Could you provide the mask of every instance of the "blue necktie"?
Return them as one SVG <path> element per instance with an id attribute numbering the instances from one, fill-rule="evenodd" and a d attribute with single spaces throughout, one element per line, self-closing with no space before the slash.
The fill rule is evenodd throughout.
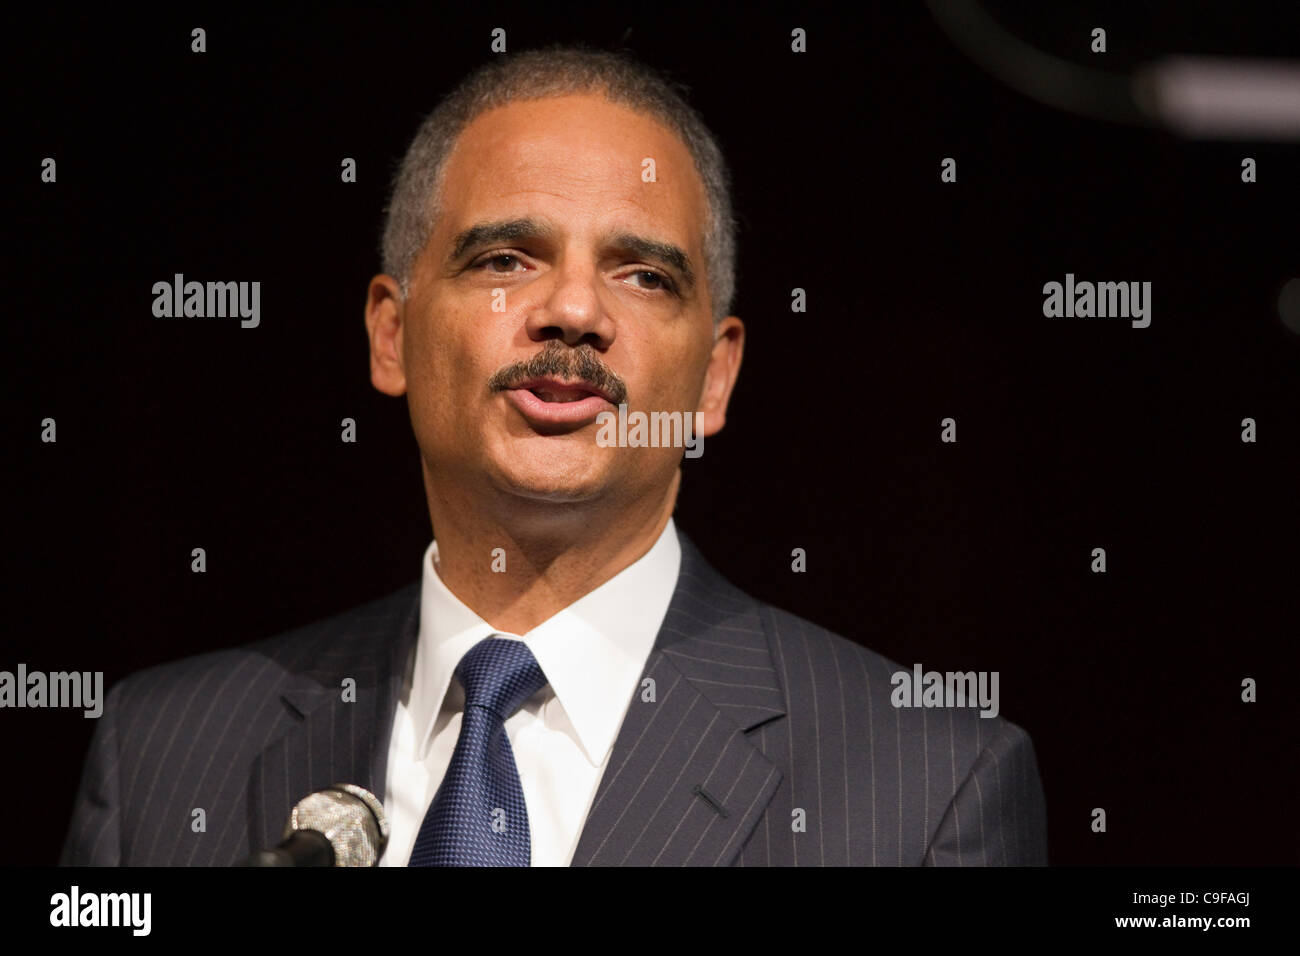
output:
<path id="1" fill-rule="evenodd" d="M 474 646 L 461 660 L 455 672 L 465 690 L 465 702 L 458 739 L 450 764 L 421 826 L 408 866 L 529 866 L 531 845 L 526 806 L 515 760 L 503 722 L 548 682 L 530 649 L 521 641 L 490 636 Z"/>

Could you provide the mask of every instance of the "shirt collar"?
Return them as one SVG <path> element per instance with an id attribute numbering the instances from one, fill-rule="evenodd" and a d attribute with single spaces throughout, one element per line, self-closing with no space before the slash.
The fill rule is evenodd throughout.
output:
<path id="1" fill-rule="evenodd" d="M 523 640 L 534 654 L 591 764 L 599 767 L 612 745 L 675 590 L 682 552 L 671 516 L 651 550 L 619 573 L 522 636 L 496 630 L 449 590 L 436 571 L 437 542 L 431 543 L 424 553 L 419 632 L 408 709 L 417 732 L 417 758 L 423 760 L 432 741 L 434 726 L 459 661 L 476 643 L 493 634 Z"/>

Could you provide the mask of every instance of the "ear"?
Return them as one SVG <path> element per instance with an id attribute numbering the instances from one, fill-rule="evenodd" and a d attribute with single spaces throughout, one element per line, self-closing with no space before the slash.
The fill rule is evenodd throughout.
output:
<path id="1" fill-rule="evenodd" d="M 737 378 L 742 360 L 745 334 L 743 322 L 737 316 L 729 316 L 719 321 L 714 330 L 714 342 L 706 372 L 699 410 L 703 415 L 701 434 L 706 438 L 721 430 L 725 424 L 728 403 Z"/>
<path id="2" fill-rule="evenodd" d="M 405 394 L 406 383 L 402 360 L 403 315 L 404 307 L 397 281 L 384 273 L 373 277 L 368 287 L 365 309 L 365 321 L 370 350 L 370 373 L 373 386 L 382 393 L 396 397 Z"/>

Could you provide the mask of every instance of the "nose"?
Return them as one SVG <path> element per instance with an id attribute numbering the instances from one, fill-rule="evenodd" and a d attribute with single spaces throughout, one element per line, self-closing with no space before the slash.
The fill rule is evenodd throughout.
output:
<path id="1" fill-rule="evenodd" d="M 601 280 L 597 270 L 593 265 L 571 262 L 556 266 L 552 273 L 553 286 L 548 297 L 530 312 L 526 320 L 526 330 L 533 341 L 559 340 L 570 346 L 587 344 L 603 352 L 613 343 L 615 336 L 614 323 L 600 302 L 598 287 Z"/>

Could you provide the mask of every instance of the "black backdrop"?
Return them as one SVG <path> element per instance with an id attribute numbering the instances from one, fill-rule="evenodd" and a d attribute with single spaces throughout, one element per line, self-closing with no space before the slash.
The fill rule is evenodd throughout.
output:
<path id="1" fill-rule="evenodd" d="M 10 25 L 10 191 L 17 199 L 5 332 L 6 609 L 0 669 L 104 670 L 106 686 L 141 666 L 268 636 L 387 593 L 414 579 L 430 531 L 406 406 L 371 389 L 361 310 L 373 272 L 388 176 L 425 111 L 488 52 L 490 29 L 504 26 L 512 51 L 562 40 L 628 48 L 686 83 L 733 165 L 741 230 L 738 311 L 750 337 L 727 428 L 686 471 L 676 519 L 719 569 L 741 587 L 909 665 L 1000 671 L 1002 713 L 1032 733 L 1047 794 L 1052 863 L 1296 863 L 1297 479 L 1300 463 L 1300 339 L 1278 320 L 1277 293 L 1299 271 L 1300 151 L 1295 145 L 1201 141 L 1058 113 L 1004 87 L 956 51 L 919 4 L 855 13 L 796 6 L 769 13 L 656 5 L 556 12 L 470 5 L 383 14 L 358 9 L 241 16 L 211 7 L 141 18 L 44 9 Z M 1122 71 L 1164 52 L 1289 56 L 1300 54 L 1300 20 L 1283 5 L 1088 4 L 1057 11 L 993 1 L 987 9 L 1024 39 L 1078 63 Z M 77 711 L 0 710 L 4 818 L 25 823 L 5 839 L 2 863 L 55 862 L 93 725 Z M 1042 317 L 1042 286 L 1070 272 L 1081 279 L 1153 282 L 1152 324 Z M 200 280 L 260 280 L 262 322 L 153 318 L 151 284 L 179 272 Z M 1107 28 L 1109 53 L 1087 52 L 1092 27 Z M 341 418 L 357 419 L 359 443 L 339 442 Z M 357 159 L 359 183 L 340 183 L 341 158 Z M 956 418 L 959 442 L 940 444 L 939 421 Z M 57 185 L 38 180 L 43 157 L 58 159 Z M 208 53 L 190 53 L 191 27 L 207 29 Z M 939 161 L 957 158 L 958 183 L 940 183 Z M 791 288 L 807 289 L 808 313 L 790 313 Z M 1258 703 L 1240 702 L 1242 678 L 1259 680 Z M 190 573 L 191 548 L 207 549 L 207 574 Z M 808 30 L 808 53 L 789 52 L 794 26 Z M 1242 157 L 1258 160 L 1258 183 L 1240 182 Z M 1107 549 L 1108 573 L 1090 573 L 1092 548 Z M 808 550 L 808 573 L 790 572 L 793 547 Z M 1107 809 L 1108 833 L 1091 832 L 1091 808 Z M 1240 442 L 1242 418 L 1258 421 L 1259 442 Z M 39 441 L 44 417 L 57 419 L 57 444 Z"/>

